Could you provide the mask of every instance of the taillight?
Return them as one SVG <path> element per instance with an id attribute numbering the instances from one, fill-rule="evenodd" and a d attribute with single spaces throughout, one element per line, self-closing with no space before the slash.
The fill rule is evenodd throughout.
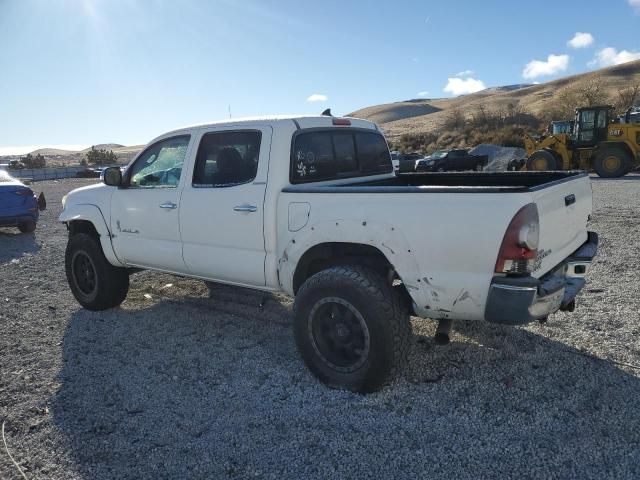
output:
<path id="1" fill-rule="evenodd" d="M 334 125 L 338 125 L 349 126 L 351 125 L 351 121 L 349 119 L 343 118 L 333 118 L 332 123 Z"/>
<path id="2" fill-rule="evenodd" d="M 20 189 L 15 191 L 14 194 L 22 196 L 33 196 L 34 194 L 32 190 L 27 188 L 23 189 Z"/>
<path id="3" fill-rule="evenodd" d="M 517 212 L 510 223 L 505 233 L 495 266 L 495 272 L 518 275 L 526 275 L 531 273 L 536 259 L 539 240 L 539 217 L 537 208 L 535 204 L 531 203 L 526 205 Z"/>

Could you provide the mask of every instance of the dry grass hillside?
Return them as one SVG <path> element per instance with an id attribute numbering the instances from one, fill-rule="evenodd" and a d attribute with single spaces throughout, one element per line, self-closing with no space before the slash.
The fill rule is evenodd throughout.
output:
<path id="1" fill-rule="evenodd" d="M 466 119 L 480 110 L 494 112 L 507 112 L 515 109 L 521 114 L 526 114 L 541 120 L 549 120 L 556 111 L 559 103 L 570 104 L 573 100 L 580 101 L 574 94 L 582 89 L 598 88 L 598 100 L 604 100 L 610 103 L 616 103 L 620 90 L 627 88 L 640 83 L 640 61 L 635 61 L 587 73 L 563 78 L 542 84 L 492 88 L 473 94 L 450 98 L 412 100 L 363 108 L 348 115 L 372 120 L 379 124 L 392 139 L 405 134 L 420 134 L 431 133 L 442 130 L 447 126 L 453 114 L 462 114 Z"/>

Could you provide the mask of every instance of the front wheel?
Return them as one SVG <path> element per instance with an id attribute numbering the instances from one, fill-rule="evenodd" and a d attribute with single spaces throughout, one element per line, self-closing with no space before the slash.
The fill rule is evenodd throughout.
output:
<path id="1" fill-rule="evenodd" d="M 623 176 L 630 171 L 632 163 L 630 156 L 624 149 L 616 147 L 612 147 L 603 150 L 597 153 L 593 162 L 593 167 L 599 176 L 605 178 L 615 178 Z"/>
<path id="2" fill-rule="evenodd" d="M 558 166 L 556 158 L 550 151 L 544 150 L 538 150 L 529 157 L 526 162 L 527 170 L 530 171 L 544 171 L 557 170 Z"/>
<path id="3" fill-rule="evenodd" d="M 411 329 L 408 312 L 401 298 L 380 275 L 370 270 L 355 266 L 332 267 L 314 275 L 303 284 L 296 297 L 294 307 L 295 320 L 294 327 L 296 343 L 306 365 L 316 377 L 329 386 L 364 393 L 377 391 L 400 373 L 407 359 Z"/>
<path id="4" fill-rule="evenodd" d="M 88 234 L 80 233 L 69 238 L 65 254 L 65 266 L 67 279 L 74 297 L 84 308 L 95 311 L 108 309 L 120 305 L 126 297 L 129 287 L 129 277 L 127 269 L 112 266 L 105 257 L 97 238 Z"/>
<path id="5" fill-rule="evenodd" d="M 18 224 L 18 228 L 20 232 L 25 233 L 31 233 L 35 231 L 36 229 L 36 222 L 32 220 L 22 222 Z"/>

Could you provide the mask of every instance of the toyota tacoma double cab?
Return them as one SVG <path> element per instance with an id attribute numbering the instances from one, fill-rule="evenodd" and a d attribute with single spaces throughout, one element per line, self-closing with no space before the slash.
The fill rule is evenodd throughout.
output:
<path id="1" fill-rule="evenodd" d="M 90 311 L 117 307 L 126 298 L 132 271 L 148 269 L 270 292 L 284 292 L 294 297 L 293 328 L 297 347 L 310 372 L 329 386 L 361 392 L 375 391 L 401 373 L 410 345 L 410 315 L 437 320 L 439 340 L 445 343 L 453 320 L 475 320 L 514 325 L 545 319 L 558 310 L 572 310 L 597 246 L 597 235 L 587 229 L 592 206 L 590 178 L 583 172 L 431 173 L 395 176 L 386 140 L 375 123 L 353 118 L 312 116 L 225 121 L 175 130 L 155 139 L 122 171 L 116 167 L 104 169 L 102 183 L 77 189 L 65 196 L 60 219 L 70 231 L 65 257 L 67 280 L 77 301 Z"/>

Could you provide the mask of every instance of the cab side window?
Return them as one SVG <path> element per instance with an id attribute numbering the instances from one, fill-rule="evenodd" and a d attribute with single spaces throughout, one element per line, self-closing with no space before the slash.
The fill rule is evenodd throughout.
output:
<path id="1" fill-rule="evenodd" d="M 261 133 L 257 131 L 226 131 L 206 133 L 202 138 L 198 151 L 194 172 L 192 186 L 200 188 L 213 188 L 230 187 L 251 182 L 255 179 L 257 171 L 261 139 Z"/>
<path id="2" fill-rule="evenodd" d="M 191 135 L 184 135 L 162 140 L 151 146 L 140 155 L 132 166 L 127 169 L 128 186 L 142 188 L 174 188 L 178 186 Z"/>

